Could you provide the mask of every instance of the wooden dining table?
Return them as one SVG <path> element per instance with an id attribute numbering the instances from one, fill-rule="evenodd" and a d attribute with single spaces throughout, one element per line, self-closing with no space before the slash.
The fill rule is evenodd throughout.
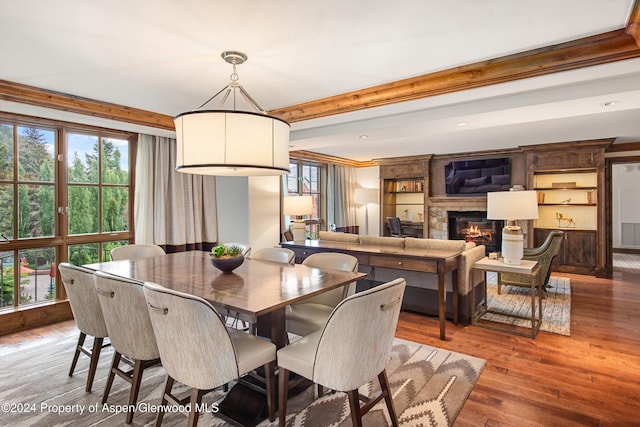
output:
<path id="1" fill-rule="evenodd" d="M 88 269 L 100 271 L 141 282 L 153 282 L 174 290 L 200 297 L 211 303 L 222 315 L 229 310 L 244 313 L 255 319 L 258 335 L 268 337 L 279 349 L 287 343 L 285 310 L 288 305 L 342 286 L 365 277 L 364 273 L 314 268 L 298 264 L 293 265 L 259 260 L 246 259 L 242 265 L 230 273 L 223 273 L 211 264 L 209 252 L 191 251 L 170 254 L 135 260 L 123 260 L 83 265 Z"/>

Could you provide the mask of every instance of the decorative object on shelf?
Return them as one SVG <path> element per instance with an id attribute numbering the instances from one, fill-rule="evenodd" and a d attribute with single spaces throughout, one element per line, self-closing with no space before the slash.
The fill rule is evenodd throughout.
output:
<path id="1" fill-rule="evenodd" d="M 589 204 L 595 203 L 595 199 L 593 190 L 589 191 L 586 191 L 585 194 L 585 201 L 588 205 Z"/>
<path id="2" fill-rule="evenodd" d="M 369 203 L 378 203 L 378 190 L 371 188 L 356 188 L 354 196 L 354 200 L 356 204 L 365 204 L 365 235 L 368 235 L 368 226 L 369 222 L 368 217 L 368 207 Z"/>
<path id="3" fill-rule="evenodd" d="M 244 262 L 244 258 L 241 247 L 233 245 L 228 245 L 220 244 L 211 250 L 210 259 L 212 265 L 224 273 L 230 273 Z"/>
<path id="4" fill-rule="evenodd" d="M 564 200 L 559 203 L 562 204 L 567 204 L 571 203 L 571 199 L 572 200 L 570 196 L 569 198 Z"/>
<path id="5" fill-rule="evenodd" d="M 313 214 L 313 200 L 312 196 L 302 196 L 292 195 L 290 196 L 285 196 L 283 206 L 283 214 L 288 215 L 292 217 L 292 221 L 290 225 L 290 230 L 293 235 L 293 241 L 305 240 L 306 236 L 306 224 L 303 218 L 304 216 Z"/>
<path id="6" fill-rule="evenodd" d="M 417 214 L 419 218 L 419 222 L 423 222 L 422 218 L 423 214 L 424 213 L 418 212 Z"/>
<path id="7" fill-rule="evenodd" d="M 576 224 L 573 218 L 565 216 L 562 212 L 557 212 L 556 211 L 555 216 L 558 222 L 558 227 L 561 228 L 562 226 L 562 221 L 566 222 L 566 227 L 571 227 L 571 226 L 575 227 Z"/>
<path id="8" fill-rule="evenodd" d="M 545 193 L 543 192 L 538 192 L 537 194 L 538 200 L 538 204 L 544 204 L 545 197 Z"/>
<path id="9" fill-rule="evenodd" d="M 282 119 L 268 115 L 238 82 L 237 66 L 247 61 L 247 56 L 241 52 L 225 51 L 221 57 L 234 67 L 229 84 L 194 110 L 179 114 L 174 119 L 176 129 L 177 149 L 176 170 L 180 172 L 205 175 L 242 176 L 282 175 L 289 172 L 289 141 L 290 125 Z M 238 91 L 246 102 L 254 111 L 236 111 L 236 95 Z M 202 108 L 223 92 L 225 92 L 217 110 L 203 110 Z M 222 109 L 232 93 L 233 110 Z"/>
<path id="10" fill-rule="evenodd" d="M 552 184 L 552 188 L 575 188 L 577 185 L 577 183 L 575 182 L 553 182 Z"/>
<path id="11" fill-rule="evenodd" d="M 404 209 L 405 217 L 405 218 L 408 222 L 409 218 L 409 209 Z"/>
<path id="12" fill-rule="evenodd" d="M 493 192 L 487 193 L 487 219 L 499 219 L 507 221 L 507 225 L 503 228 L 502 237 L 502 249 L 503 261 L 505 264 L 520 265 L 523 255 L 523 233 L 521 227 L 515 222 L 518 220 L 529 220 L 538 218 L 538 211 L 536 191 L 532 190 L 530 191 L 525 191 Z"/>

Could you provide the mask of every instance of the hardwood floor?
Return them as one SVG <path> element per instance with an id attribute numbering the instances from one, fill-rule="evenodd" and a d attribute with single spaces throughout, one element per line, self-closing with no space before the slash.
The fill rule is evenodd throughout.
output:
<path id="1" fill-rule="evenodd" d="M 571 336 L 565 337 L 540 331 L 535 340 L 470 326 L 457 326 L 447 322 L 447 341 L 438 340 L 438 319 L 402 311 L 396 335 L 402 338 L 487 359 L 487 365 L 456 421 L 455 426 L 640 426 L 640 293 L 640 276 L 616 271 L 614 280 L 600 279 L 588 276 L 554 273 L 571 278 L 572 293 Z M 0 337 L 0 355 L 46 341 L 77 334 L 73 321 L 68 321 L 41 328 Z"/>

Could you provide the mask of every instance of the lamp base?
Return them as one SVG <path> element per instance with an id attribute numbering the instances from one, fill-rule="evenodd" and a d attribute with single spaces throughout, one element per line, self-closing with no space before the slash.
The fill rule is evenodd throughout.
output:
<path id="1" fill-rule="evenodd" d="M 304 221 L 295 221 L 290 224 L 290 228 L 289 229 L 291 232 L 293 236 L 293 240 L 295 241 L 304 240 L 306 239 L 306 225 Z"/>
<path id="2" fill-rule="evenodd" d="M 502 235 L 502 249 L 503 263 L 511 265 L 520 265 L 523 257 L 523 233 L 521 227 L 517 225 L 508 225 L 503 228 Z"/>

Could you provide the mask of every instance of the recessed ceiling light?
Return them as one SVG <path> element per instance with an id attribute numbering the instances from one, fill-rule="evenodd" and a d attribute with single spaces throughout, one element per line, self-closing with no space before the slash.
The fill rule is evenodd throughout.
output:
<path id="1" fill-rule="evenodd" d="M 611 107 L 619 103 L 617 102 L 619 101 L 608 101 L 601 104 L 601 105 L 605 107 Z"/>
<path id="2" fill-rule="evenodd" d="M 362 134 L 364 135 L 360 135 L 359 138 L 362 139 L 366 139 L 370 136 L 366 135 Z"/>
<path id="3" fill-rule="evenodd" d="M 466 122 L 459 122 L 458 121 L 457 126 L 466 126 L 470 123 Z"/>

